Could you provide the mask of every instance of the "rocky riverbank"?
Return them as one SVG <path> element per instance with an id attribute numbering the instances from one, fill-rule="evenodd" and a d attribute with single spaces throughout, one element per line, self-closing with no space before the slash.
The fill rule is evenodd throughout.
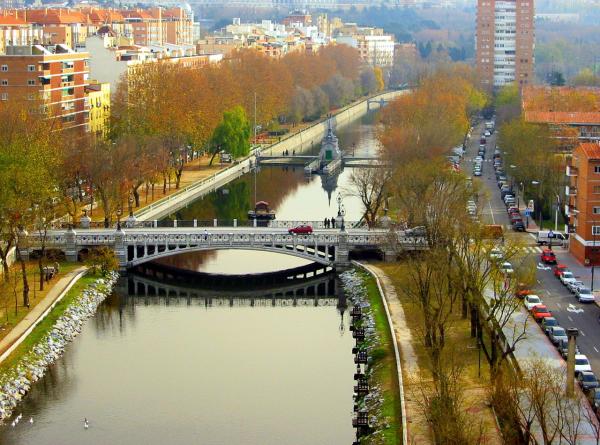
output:
<path id="1" fill-rule="evenodd" d="M 373 445 L 377 444 L 388 445 L 400 443 L 399 436 L 401 429 L 399 423 L 399 411 L 400 405 L 396 377 L 396 372 L 393 347 L 389 335 L 389 329 L 379 293 L 372 277 L 362 271 L 350 270 L 340 275 L 344 291 L 353 304 L 352 323 L 353 336 L 357 341 L 354 350 L 357 367 L 355 378 L 357 384 L 354 389 L 354 399 L 355 399 L 353 424 L 357 432 L 356 443 Z"/>
<path id="2" fill-rule="evenodd" d="M 49 366 L 53 364 L 62 354 L 67 346 L 80 332 L 85 321 L 94 315 L 101 302 L 109 295 L 118 277 L 118 273 L 112 273 L 104 278 L 99 278 L 85 288 L 73 301 L 44 336 L 10 368 L 0 373 L 0 421 L 10 418 L 18 404 L 28 393 L 32 384 L 43 377 Z"/>

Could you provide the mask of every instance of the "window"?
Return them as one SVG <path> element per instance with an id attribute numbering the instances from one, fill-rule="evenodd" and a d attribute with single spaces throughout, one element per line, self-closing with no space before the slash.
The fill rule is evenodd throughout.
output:
<path id="1" fill-rule="evenodd" d="M 600 235 L 600 226 L 592 226 L 592 235 Z"/>
<path id="2" fill-rule="evenodd" d="M 4 79 L 0 80 L 0 85 L 5 86 L 9 85 L 8 84 L 8 80 L 7 79 Z"/>
<path id="3" fill-rule="evenodd" d="M 594 206 L 592 210 L 593 210 L 593 214 L 600 214 L 600 206 Z"/>
<path id="4" fill-rule="evenodd" d="M 27 83 L 28 83 L 29 86 L 35 86 L 36 82 L 34 79 L 28 79 Z"/>
<path id="5" fill-rule="evenodd" d="M 3 65 L 0 67 L 0 71 L 5 72 L 9 71 L 8 70 L 8 65 Z"/>
<path id="6" fill-rule="evenodd" d="M 8 100 L 8 93 L 1 93 L 0 96 L 0 100 L 4 101 Z"/>
<path id="7" fill-rule="evenodd" d="M 600 194 L 600 186 L 596 185 L 593 188 L 593 193 L 596 194 Z"/>
<path id="8" fill-rule="evenodd" d="M 36 71 L 35 70 L 35 65 L 28 65 L 27 67 L 27 71 L 32 72 Z"/>
<path id="9" fill-rule="evenodd" d="M 594 168 L 594 173 L 599 174 L 600 172 L 600 165 L 595 165 Z"/>

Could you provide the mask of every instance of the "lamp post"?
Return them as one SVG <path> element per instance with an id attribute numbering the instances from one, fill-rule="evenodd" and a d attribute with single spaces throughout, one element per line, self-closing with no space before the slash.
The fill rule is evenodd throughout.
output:
<path id="1" fill-rule="evenodd" d="M 519 185 L 519 191 L 524 194 L 524 186 L 523 182 L 520 182 Z M 517 193 L 517 207 L 520 211 L 520 193 Z"/>
<path id="2" fill-rule="evenodd" d="M 533 180 L 532 182 L 531 180 L 531 184 L 535 186 L 539 185 L 538 202 L 539 214 L 540 222 L 539 226 L 539 230 L 542 231 L 543 222 L 542 207 L 542 200 L 541 196 L 542 188 L 542 181 Z"/>
<path id="3" fill-rule="evenodd" d="M 133 206 L 134 198 L 131 192 L 128 198 L 128 203 L 129 209 L 128 207 L 129 215 L 129 216 L 133 216 Z"/>
<path id="4" fill-rule="evenodd" d="M 512 192 L 513 186 L 514 174 L 515 173 L 511 174 L 511 181 L 510 188 Z M 517 166 L 512 164 L 509 166 L 514 172 L 514 168 L 515 170 Z"/>
<path id="5" fill-rule="evenodd" d="M 575 374 L 574 370 L 575 366 L 576 339 L 578 335 L 578 329 L 574 328 L 567 328 L 568 343 L 567 364 L 567 372 L 566 393 L 567 397 L 572 397 L 574 394 L 574 382 Z"/>
<path id="6" fill-rule="evenodd" d="M 120 218 L 122 215 L 122 210 L 120 206 L 119 206 L 116 211 L 117 219 L 117 230 L 121 230 L 120 219 Z"/>
<path id="7" fill-rule="evenodd" d="M 559 231 L 558 230 L 558 212 L 560 204 L 560 197 L 557 193 L 556 195 L 557 201 L 556 200 L 555 218 L 555 232 Z"/>

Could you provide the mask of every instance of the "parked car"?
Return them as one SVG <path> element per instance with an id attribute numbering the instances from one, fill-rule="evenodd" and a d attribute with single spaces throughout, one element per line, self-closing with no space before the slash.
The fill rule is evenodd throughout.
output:
<path id="1" fill-rule="evenodd" d="M 558 345 L 559 341 L 566 340 L 568 341 L 567 333 L 566 333 L 565 329 L 559 326 L 554 326 L 550 329 L 549 334 L 549 338 L 553 344 Z"/>
<path id="2" fill-rule="evenodd" d="M 541 298 L 540 300 L 539 296 L 533 294 L 529 294 L 524 297 L 524 303 L 528 311 L 534 309 L 532 308 L 538 305 L 543 304 Z"/>
<path id="3" fill-rule="evenodd" d="M 511 214 L 510 213 L 509 217 L 511 224 L 512 224 L 517 221 L 522 221 L 522 217 L 520 213 L 515 212 Z"/>
<path id="4" fill-rule="evenodd" d="M 555 318 L 550 316 L 550 317 L 544 317 L 541 323 L 541 327 L 545 334 L 549 335 L 551 328 L 555 326 L 559 326 L 558 322 Z"/>
<path id="5" fill-rule="evenodd" d="M 486 142 L 486 137 L 484 136 L 483 135 L 480 139 L 480 145 L 485 145 L 487 141 Z"/>
<path id="6" fill-rule="evenodd" d="M 549 231 L 539 231 L 537 235 L 536 240 L 538 245 L 548 245 L 550 246 L 555 245 L 562 246 L 568 237 L 564 234 L 559 232 Z"/>
<path id="7" fill-rule="evenodd" d="M 481 169 L 475 169 L 473 172 L 473 176 L 477 176 L 478 177 L 482 176 Z"/>
<path id="8" fill-rule="evenodd" d="M 556 264 L 557 262 L 556 257 L 554 252 L 550 249 L 546 248 L 542 250 L 541 257 L 541 261 L 546 264 Z"/>
<path id="9" fill-rule="evenodd" d="M 505 262 L 500 265 L 500 270 L 507 275 L 510 275 L 514 273 L 514 270 L 512 264 L 509 262 Z"/>
<path id="10" fill-rule="evenodd" d="M 491 136 L 490 130 L 489 132 L 487 129 L 484 133 L 484 136 L 488 137 Z"/>
<path id="11" fill-rule="evenodd" d="M 592 371 L 583 371 L 578 374 L 577 380 L 582 390 L 587 391 L 600 387 L 600 384 Z"/>
<path id="12" fill-rule="evenodd" d="M 518 220 L 514 222 L 513 221 L 512 228 L 515 231 L 521 232 L 524 232 L 526 229 L 525 225 L 522 220 Z"/>
<path id="13" fill-rule="evenodd" d="M 519 289 L 515 292 L 515 296 L 516 296 L 519 298 L 524 298 L 528 295 L 533 295 L 533 291 L 524 287 L 519 287 Z"/>
<path id="14" fill-rule="evenodd" d="M 504 200 L 506 207 L 514 205 L 516 201 L 515 197 L 511 195 L 507 195 Z"/>
<path id="15" fill-rule="evenodd" d="M 561 340 L 556 346 L 558 351 L 561 355 L 562 357 L 566 359 L 568 354 L 568 339 L 566 340 Z M 577 345 L 575 345 L 575 354 L 581 354 Z"/>
<path id="16" fill-rule="evenodd" d="M 583 287 L 580 287 L 576 288 L 575 295 L 577 298 L 579 302 L 584 303 L 594 302 L 595 298 L 593 294 L 589 288 L 581 286 Z"/>
<path id="17" fill-rule="evenodd" d="M 500 260 L 503 259 L 504 255 L 501 249 L 497 248 L 493 248 L 489 251 L 489 255 L 490 259 L 496 260 Z"/>
<path id="18" fill-rule="evenodd" d="M 595 388 L 592 390 L 587 394 L 588 398 L 593 410 L 598 414 L 598 412 L 600 408 L 600 388 Z"/>
<path id="19" fill-rule="evenodd" d="M 563 285 L 567 285 L 567 283 L 571 282 L 576 281 L 576 279 L 572 272 L 567 270 L 562 272 L 559 278 Z"/>
<path id="20" fill-rule="evenodd" d="M 304 224 L 302 224 L 288 230 L 288 233 L 293 234 L 310 234 L 314 231 L 313 230 L 312 226 Z"/>
<path id="21" fill-rule="evenodd" d="M 585 286 L 585 284 L 581 281 L 577 280 L 572 282 L 567 283 L 567 287 L 571 293 L 575 294 L 576 290 L 580 287 Z"/>
<path id="22" fill-rule="evenodd" d="M 575 357 L 575 373 L 577 374 L 581 372 L 590 371 L 592 371 L 591 366 L 588 359 L 586 355 L 582 354 L 576 354 Z"/>
<path id="23" fill-rule="evenodd" d="M 536 322 L 540 322 L 547 317 L 551 317 L 552 315 L 551 313 L 546 306 L 542 304 L 543 305 L 538 305 L 533 308 L 531 312 L 531 313 L 533 317 Z"/>
<path id="24" fill-rule="evenodd" d="M 563 272 L 568 270 L 568 268 L 566 265 L 562 264 L 557 264 L 553 269 L 553 273 L 556 278 L 559 278 L 562 273 Z"/>

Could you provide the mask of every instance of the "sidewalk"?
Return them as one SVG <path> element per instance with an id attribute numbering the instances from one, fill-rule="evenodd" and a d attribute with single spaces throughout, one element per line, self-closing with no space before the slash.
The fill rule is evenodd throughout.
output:
<path id="1" fill-rule="evenodd" d="M 44 298 L 0 341 L 0 363 L 6 359 L 10 354 L 24 339 L 42 319 L 46 316 L 49 311 L 77 281 L 87 271 L 87 267 L 83 266 L 68 273 L 53 284 L 52 288 Z"/>

